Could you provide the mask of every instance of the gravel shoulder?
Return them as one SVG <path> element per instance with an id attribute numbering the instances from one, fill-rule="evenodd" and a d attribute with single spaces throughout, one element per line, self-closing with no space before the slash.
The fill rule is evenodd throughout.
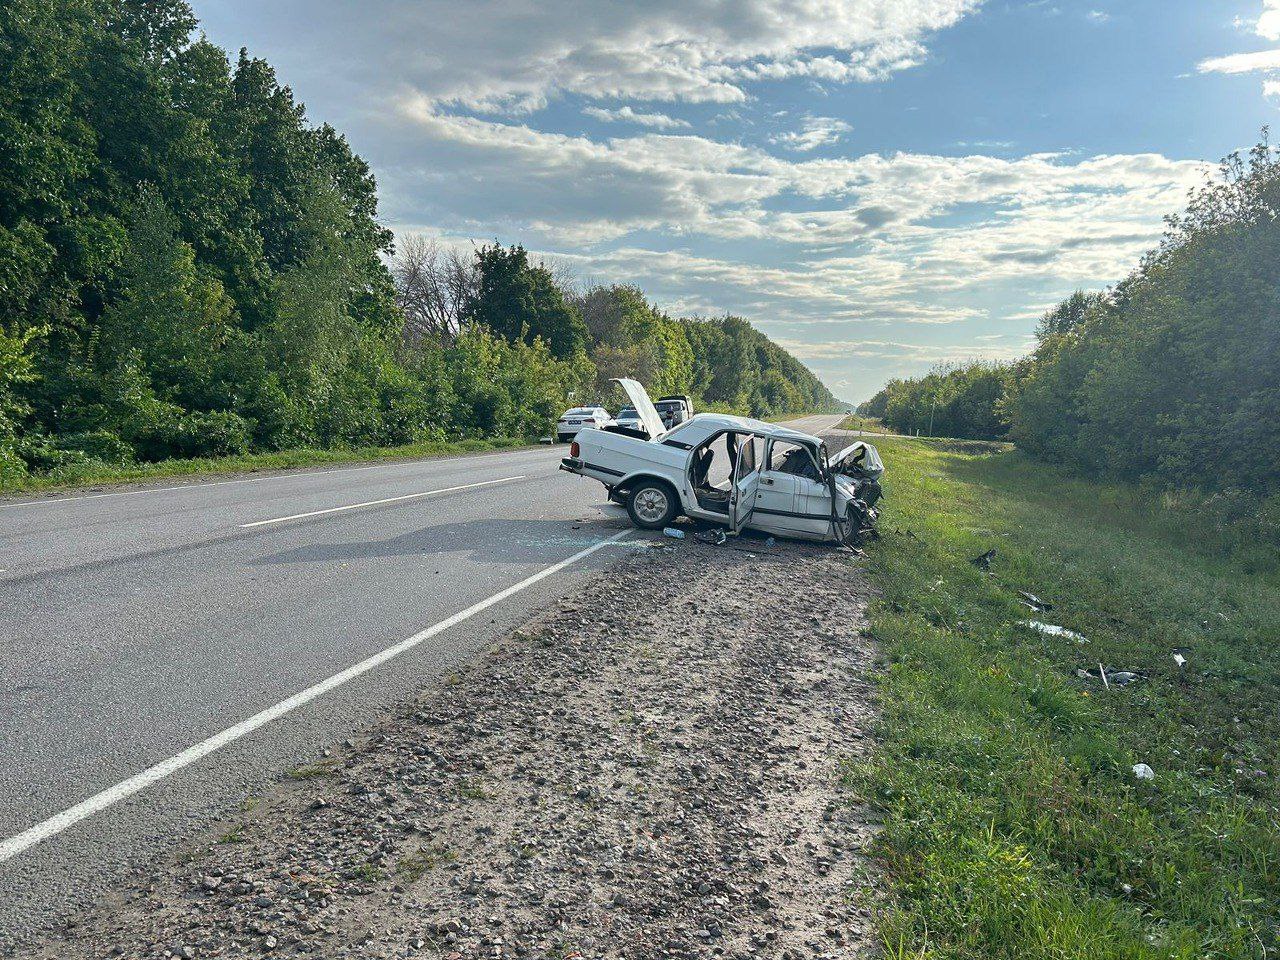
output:
<path id="1" fill-rule="evenodd" d="M 244 804 L 243 813 L 138 875 L 117 897 L 29 954 L 40 958 L 305 956 L 383 958 L 845 957 L 868 955 L 875 869 L 863 852 L 875 829 L 841 785 L 840 764 L 865 756 L 875 715 L 874 654 L 863 620 L 869 588 L 855 556 L 825 547 L 747 539 L 715 547 L 695 540 L 635 539 L 623 561 L 585 595 L 556 604 L 443 685 Z"/>

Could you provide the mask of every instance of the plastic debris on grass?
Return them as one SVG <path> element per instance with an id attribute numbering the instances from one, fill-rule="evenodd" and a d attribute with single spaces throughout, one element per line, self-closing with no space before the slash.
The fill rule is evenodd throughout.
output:
<path id="1" fill-rule="evenodd" d="M 1133 765 L 1132 772 L 1135 777 L 1140 780 L 1155 780 L 1155 771 L 1147 763 L 1138 763 Z"/>
<path id="2" fill-rule="evenodd" d="M 1018 625 L 1032 630 L 1046 636 L 1059 637 L 1072 640 L 1078 644 L 1084 644 L 1089 642 L 1087 638 L 1077 632 L 1061 626 L 1036 620 L 1021 620 Z"/>
<path id="3" fill-rule="evenodd" d="M 1100 662 L 1096 670 L 1081 668 L 1076 669 L 1075 673 L 1076 677 L 1082 680 L 1100 680 L 1108 691 L 1114 688 L 1122 688 L 1138 681 L 1146 679 L 1146 675 L 1140 671 L 1108 668 Z"/>
<path id="4" fill-rule="evenodd" d="M 1036 612 L 1047 612 L 1053 610 L 1053 604 L 1043 600 L 1030 592 L 1019 590 L 1018 593 L 1024 605 Z"/>

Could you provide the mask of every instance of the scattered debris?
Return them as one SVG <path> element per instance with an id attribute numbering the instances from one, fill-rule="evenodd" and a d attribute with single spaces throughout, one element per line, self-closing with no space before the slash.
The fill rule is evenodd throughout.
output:
<path id="1" fill-rule="evenodd" d="M 1064 627 L 1035 620 L 1022 620 L 1018 624 L 1047 636 L 1061 637 L 1073 640 L 1079 644 L 1089 643 L 1087 638 L 1077 632 Z"/>
<path id="2" fill-rule="evenodd" d="M 666 537 L 683 540 L 686 536 L 685 531 L 672 527 L 664 528 L 663 533 Z"/>
<path id="3" fill-rule="evenodd" d="M 971 559 L 969 562 L 976 566 L 983 571 L 989 571 L 993 560 L 997 554 L 996 548 L 992 548 L 979 556 Z"/>
<path id="4" fill-rule="evenodd" d="M 1155 780 L 1155 772 L 1150 766 L 1145 763 L 1138 763 L 1132 766 L 1132 771 L 1135 777 L 1140 780 Z"/>
<path id="5" fill-rule="evenodd" d="M 718 546 L 724 544 L 728 538 L 726 531 L 722 528 L 716 527 L 702 532 L 697 532 L 693 535 L 703 542 Z"/>
<path id="6" fill-rule="evenodd" d="M 1172 653 L 1172 657 L 1180 672 L 1185 673 L 1186 665 L 1188 660 L 1185 654 L 1190 651 L 1186 648 L 1177 648 Z"/>
<path id="7" fill-rule="evenodd" d="M 1019 590 L 1018 593 L 1023 604 L 1036 612 L 1047 612 L 1053 610 L 1053 605 L 1026 591 Z"/>
<path id="8" fill-rule="evenodd" d="M 1119 688 L 1127 686 L 1137 681 L 1145 679 L 1146 675 L 1138 671 L 1109 669 L 1099 662 L 1096 672 L 1083 668 L 1079 668 L 1074 672 L 1078 678 L 1084 680 L 1101 680 L 1105 687 L 1109 690 L 1113 687 Z"/>

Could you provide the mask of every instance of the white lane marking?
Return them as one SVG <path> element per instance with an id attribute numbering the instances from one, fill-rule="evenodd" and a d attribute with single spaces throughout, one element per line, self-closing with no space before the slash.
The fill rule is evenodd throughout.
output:
<path id="1" fill-rule="evenodd" d="M 322 695 L 380 666 L 439 634 L 631 534 L 632 530 L 627 529 L 576 553 L 368 658 L 153 766 L 20 833 L 0 841 L 0 863 L 62 832 L 82 820 L 102 811 L 229 744 L 286 715 Z"/>
<path id="2" fill-rule="evenodd" d="M 161 487 L 149 487 L 137 490 L 117 491 L 49 499 L 26 500 L 4 503 L 0 501 L 0 509 L 48 505 L 103 498 L 139 495 L 151 493 L 196 490 L 207 487 L 299 478 L 391 468 L 395 466 L 444 464 L 545 453 L 540 449 L 518 449 L 460 457 L 409 459 L 352 467 L 337 466 L 330 469 L 294 472 L 287 468 L 280 468 L 268 475 L 217 481 L 194 480 L 190 483 Z"/>
<path id="3" fill-rule="evenodd" d="M 527 475 L 518 475 L 497 479 L 424 491 L 411 494 L 352 504 L 241 524 L 240 528 L 249 528 L 349 510 L 370 506 L 398 502 L 438 494 L 499 484 L 525 479 Z"/>

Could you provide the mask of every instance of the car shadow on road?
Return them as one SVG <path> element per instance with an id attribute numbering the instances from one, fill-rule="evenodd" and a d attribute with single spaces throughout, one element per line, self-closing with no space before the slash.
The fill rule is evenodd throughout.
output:
<path id="1" fill-rule="evenodd" d="M 430 555 L 463 555 L 475 562 L 521 563 L 555 561 L 616 534 L 623 526 L 606 518 L 595 518 L 588 520 L 530 520 L 490 519 L 430 525 L 386 539 L 363 539 L 340 542 L 318 542 L 277 552 L 251 561 L 253 565 L 348 562 Z"/>

